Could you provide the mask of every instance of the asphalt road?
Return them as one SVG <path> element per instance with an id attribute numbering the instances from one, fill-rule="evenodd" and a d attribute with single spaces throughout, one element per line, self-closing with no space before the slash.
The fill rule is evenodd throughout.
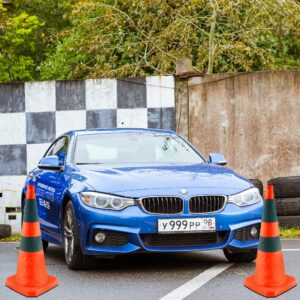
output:
<path id="1" fill-rule="evenodd" d="M 187 300 L 198 299 L 208 300 L 212 299 L 229 300 L 265 299 L 243 287 L 243 281 L 246 276 L 253 274 L 255 263 L 228 265 L 221 251 L 215 251 L 195 253 L 169 254 L 140 254 L 121 256 L 108 260 L 101 260 L 96 269 L 85 271 L 72 271 L 68 269 L 64 261 L 62 249 L 55 246 L 50 246 L 46 255 L 48 273 L 57 277 L 60 283 L 57 287 L 36 299 L 74 300 L 79 299 L 89 300 L 100 299 L 120 299 L 124 300 L 147 299 L 181 299 L 184 294 Z M 17 249 L 18 243 L 0 243 L 0 300 L 27 299 L 5 287 L 5 278 L 15 273 L 18 253 Z M 284 253 L 285 264 L 287 273 L 296 277 L 300 283 L 300 240 L 283 240 L 282 249 L 287 249 Z M 300 286 L 297 287 L 276 298 L 280 300 L 300 300 Z"/>

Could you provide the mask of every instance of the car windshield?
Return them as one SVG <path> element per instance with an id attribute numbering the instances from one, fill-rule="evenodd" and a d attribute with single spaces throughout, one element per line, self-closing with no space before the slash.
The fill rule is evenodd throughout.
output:
<path id="1" fill-rule="evenodd" d="M 205 162 L 202 157 L 181 138 L 175 135 L 144 133 L 104 133 L 83 135 L 79 135 L 77 139 L 75 154 L 75 164 L 111 164 L 134 163 L 168 163 L 197 164 Z"/>

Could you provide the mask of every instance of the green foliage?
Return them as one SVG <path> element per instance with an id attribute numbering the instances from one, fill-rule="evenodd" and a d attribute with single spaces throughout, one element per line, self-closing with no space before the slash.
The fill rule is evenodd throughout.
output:
<path id="1" fill-rule="evenodd" d="M 52 35 L 55 39 L 54 34 L 68 26 L 69 24 L 68 20 L 64 18 L 64 14 L 72 8 L 72 4 L 76 1 L 74 0 L 17 0 L 13 0 L 14 6 L 12 11 L 15 13 L 19 13 L 24 11 L 29 14 L 37 16 L 41 22 L 43 22 L 47 25 L 43 27 L 43 31 L 47 36 L 47 34 Z"/>
<path id="2" fill-rule="evenodd" d="M 72 8 L 72 4 L 76 1 L 74 0 L 13 0 L 14 6 L 9 10 L 14 14 L 19 14 L 24 11 L 28 14 L 37 16 L 40 22 L 44 23 L 46 25 L 39 29 L 39 34 L 36 40 L 35 63 L 36 70 L 38 65 L 45 60 L 46 56 L 54 52 L 56 47 L 58 46 L 60 36 L 60 32 L 66 29 L 70 24 L 68 19 L 64 18 L 64 15 Z M 40 75 L 37 72 L 36 77 Z"/>
<path id="3" fill-rule="evenodd" d="M 0 28 L 0 82 L 7 82 L 17 80 L 32 80 L 35 72 L 35 64 L 33 58 L 36 43 L 37 29 L 42 25 L 35 16 L 30 16 L 24 12 L 14 17 L 9 17 L 5 8 L 0 3 L 0 15 L 1 19 Z"/>
<path id="4" fill-rule="evenodd" d="M 293 227 L 295 228 L 290 228 L 288 229 L 284 228 L 280 228 L 280 236 L 283 238 L 300 238 L 300 228 L 298 227 Z"/>
<path id="5" fill-rule="evenodd" d="M 166 74 L 174 72 L 176 60 L 180 58 L 191 58 L 196 70 L 205 71 L 211 60 L 211 72 L 233 72 L 269 69 L 299 67 L 299 54 L 291 45 L 299 45 L 299 23 L 300 7 L 297 2 L 290 0 L 280 2 L 276 0 L 241 0 L 237 1 L 219 0 L 192 0 L 188 1 L 178 0 L 174 1 L 162 0 L 124 0 L 120 1 L 102 0 L 82 0 L 76 2 L 67 17 L 72 25 L 64 33 L 54 53 L 50 54 L 46 60 L 41 66 L 42 79 L 76 79 L 90 77 L 141 76 L 155 74 Z"/>
<path id="6" fill-rule="evenodd" d="M 19 234 L 14 234 L 9 237 L 5 238 L 0 238 L 0 242 L 19 242 L 21 239 L 21 235 Z"/>
<path id="7" fill-rule="evenodd" d="M 174 73 L 176 60 L 182 58 L 192 59 L 195 70 L 207 72 L 237 72 L 270 69 L 291 69 L 300 67 L 300 1 L 292 0 L 175 0 L 15 0 L 9 16 L 1 9 L 0 30 L 4 35 L 9 46 L 3 44 L 4 38 L 0 37 L 0 81 L 43 79 L 73 79 L 157 75 Z M 15 40 L 8 37 L 15 37 L 13 20 L 20 17 L 19 26 L 24 26 L 32 31 L 23 34 L 23 43 L 16 47 Z"/>

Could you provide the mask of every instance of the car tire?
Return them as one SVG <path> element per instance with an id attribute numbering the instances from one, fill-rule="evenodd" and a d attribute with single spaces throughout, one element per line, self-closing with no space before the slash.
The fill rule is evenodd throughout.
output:
<path id="1" fill-rule="evenodd" d="M 12 232 L 11 226 L 7 224 L 1 224 L 0 227 L 0 238 L 7 238 L 11 236 Z"/>
<path id="2" fill-rule="evenodd" d="M 296 198 L 277 198 L 276 201 L 276 207 L 278 216 L 295 216 L 300 215 L 300 197 Z"/>
<path id="3" fill-rule="evenodd" d="M 23 194 L 22 193 L 21 202 L 21 228 L 23 224 L 24 211 L 25 205 L 25 200 L 26 196 Z"/>
<path id="4" fill-rule="evenodd" d="M 300 215 L 296 216 L 279 216 L 278 219 L 280 227 L 287 228 L 293 228 L 295 227 L 300 228 Z"/>
<path id="5" fill-rule="evenodd" d="M 257 179 L 249 179 L 250 182 L 257 188 L 258 188 L 261 195 L 262 197 L 264 193 L 264 191 L 263 184 L 261 180 Z"/>
<path id="6" fill-rule="evenodd" d="M 91 256 L 84 255 L 81 248 L 79 239 L 77 226 L 76 222 L 74 209 L 73 205 L 71 201 L 69 201 L 66 206 L 64 215 L 63 224 L 63 235 L 65 259 L 69 269 L 76 270 L 86 269 L 94 267 L 96 261 L 95 257 Z"/>
<path id="7" fill-rule="evenodd" d="M 242 263 L 251 262 L 255 260 L 257 255 L 257 250 L 256 248 L 252 249 L 242 250 L 235 250 L 231 248 L 226 248 L 222 250 L 225 256 L 229 262 L 238 263 Z"/>
<path id="8" fill-rule="evenodd" d="M 268 181 L 268 185 L 269 184 L 274 186 L 274 190 L 275 198 L 293 198 L 300 197 L 300 176 L 293 176 L 289 177 L 282 177 L 274 178 Z"/>
<path id="9" fill-rule="evenodd" d="M 49 244 L 49 242 L 45 240 L 42 239 L 42 243 L 44 252 L 46 252 L 48 248 Z"/>

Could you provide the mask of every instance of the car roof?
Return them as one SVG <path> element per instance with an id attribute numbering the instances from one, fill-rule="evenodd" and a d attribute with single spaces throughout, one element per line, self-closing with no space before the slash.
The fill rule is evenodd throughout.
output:
<path id="1" fill-rule="evenodd" d="M 66 133 L 64 134 L 72 134 L 81 135 L 97 133 L 116 133 L 121 132 L 140 133 L 148 133 L 161 134 L 163 135 L 168 134 L 177 135 L 177 133 L 176 132 L 171 130 L 157 129 L 136 128 L 135 128 L 90 128 L 92 129 L 73 130 Z"/>

